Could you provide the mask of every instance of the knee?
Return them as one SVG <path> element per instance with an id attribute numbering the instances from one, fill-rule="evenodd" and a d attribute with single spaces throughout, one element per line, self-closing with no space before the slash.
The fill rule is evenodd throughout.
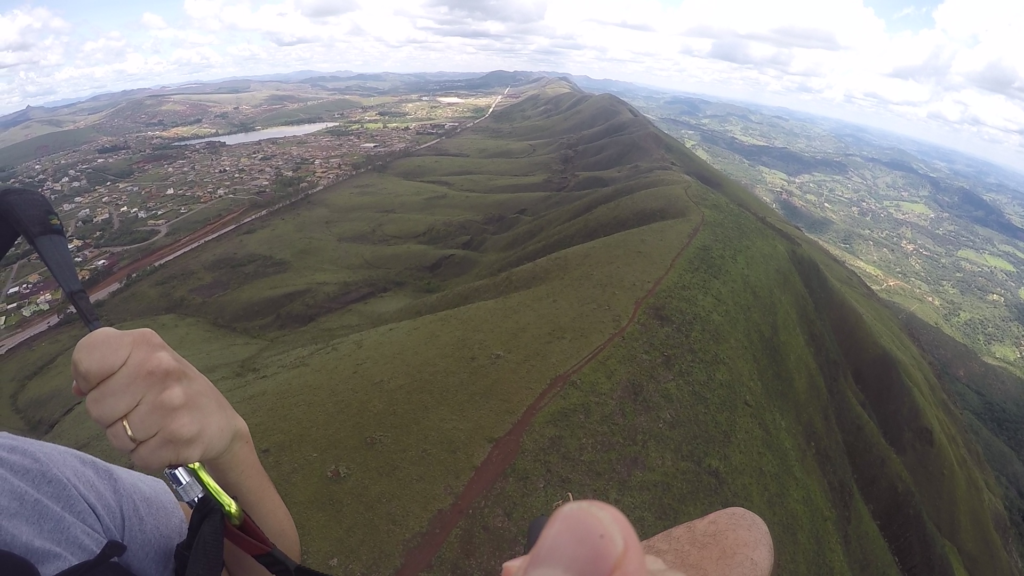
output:
<path id="1" fill-rule="evenodd" d="M 748 552 L 755 568 L 752 573 L 762 576 L 770 576 L 774 566 L 774 547 L 770 531 L 763 519 L 756 514 L 744 508 L 732 507 L 711 514 L 702 519 L 713 523 L 718 528 L 724 530 L 734 539 L 735 550 L 744 550 Z"/>

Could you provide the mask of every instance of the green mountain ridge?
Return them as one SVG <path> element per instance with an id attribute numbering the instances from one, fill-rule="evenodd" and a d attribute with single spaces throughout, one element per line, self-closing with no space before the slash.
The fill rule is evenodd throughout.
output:
<path id="1" fill-rule="evenodd" d="M 151 325 L 220 387 L 251 425 L 269 471 L 294 513 L 311 566 L 348 573 L 391 574 L 437 512 L 449 507 L 490 448 L 547 384 L 624 325 L 635 302 L 668 270 L 663 283 L 624 335 L 571 380 L 528 429 L 518 458 L 477 502 L 448 539 L 430 573 L 488 573 L 520 551 L 526 524 L 569 493 L 609 501 L 626 511 L 643 538 L 726 506 L 745 506 L 765 519 L 774 536 L 778 574 L 1020 575 L 1015 535 L 998 481 L 972 434 L 977 423 L 961 416 L 927 361 L 894 314 L 859 277 L 748 191 L 713 168 L 616 96 L 586 94 L 566 82 L 545 79 L 521 90 L 534 92 L 459 135 L 320 193 L 139 278 L 100 308 L 107 321 L 123 327 Z M 66 389 L 68 358 L 81 329 L 65 326 L 41 342 L 0 357 L 0 427 L 36 435 L 118 461 Z M 700 222 L 694 241 L 674 260 Z"/>
<path id="2" fill-rule="evenodd" d="M 805 374 L 791 368 L 789 376 L 815 383 L 802 392 L 817 395 L 825 422 L 796 421 L 805 432 L 792 438 L 813 452 L 831 502 L 826 513 L 841 518 L 836 535 L 843 544 L 833 551 L 846 559 L 831 566 L 807 564 L 786 543 L 800 523 L 771 522 L 784 512 L 750 504 L 754 493 L 732 494 L 759 513 L 775 528 L 780 565 L 788 573 L 844 573 L 877 573 L 900 566 L 906 574 L 1015 573 L 1002 544 L 1008 540 L 1008 524 L 991 484 L 991 475 L 925 363 L 879 300 L 863 282 L 813 242 L 780 219 L 751 194 L 734 185 L 612 96 L 559 95 L 532 114 L 506 114 L 517 124 L 516 137 L 530 139 L 538 132 L 572 134 L 588 121 L 601 126 L 599 143 L 629 138 L 617 157 L 627 163 L 637 155 L 655 163 L 663 160 L 705 185 L 706 201 L 721 212 L 709 215 L 708 236 L 723 234 L 714 227 L 746 229 L 763 243 L 759 246 L 722 236 L 719 243 L 682 260 L 728 267 L 734 257 L 753 267 L 744 249 L 764 253 L 771 246 L 776 266 L 759 266 L 766 275 L 788 269 L 786 280 L 795 291 L 782 299 L 803 299 L 790 323 L 802 324 L 802 345 L 810 348 L 794 355 L 813 358 L 814 368 Z M 720 349 L 732 349 L 735 358 L 745 355 L 743 347 L 728 345 L 738 338 L 724 329 L 719 337 L 696 350 L 707 355 L 655 368 L 656 361 L 639 362 L 634 358 L 600 361 L 587 374 L 604 371 L 621 375 L 620 390 L 604 397 L 607 374 L 580 377 L 575 389 L 555 401 L 528 436 L 523 452 L 498 489 L 479 504 L 472 519 L 446 549 L 447 559 L 436 572 L 468 573 L 482 565 L 459 569 L 468 556 L 491 560 L 513 553 L 517 534 L 502 534 L 495 544 L 501 552 L 477 550 L 495 516 L 505 516 L 507 526 L 521 526 L 523 502 L 557 501 L 560 488 L 581 497 L 619 496 L 626 513 L 666 528 L 688 517 L 685 490 L 675 491 L 671 499 L 637 479 L 634 494 L 622 488 L 621 470 L 649 467 L 642 462 L 609 460 L 607 454 L 644 453 L 650 446 L 642 440 L 631 446 L 613 441 L 616 426 L 626 424 L 639 441 L 680 417 L 665 416 L 687 394 L 652 382 L 692 382 L 675 374 L 700 372 L 707 384 L 726 384 L 711 367 L 723 369 Z M 677 330 L 686 318 L 716 316 L 685 311 L 670 296 L 686 284 L 701 284 L 676 272 L 641 318 L 657 335 L 640 334 L 632 350 L 639 358 L 673 356 L 671 338 L 663 341 L 664 331 L 686 341 Z M 776 378 L 757 378 L 761 395 L 786 382 L 765 365 L 775 362 L 788 364 L 788 348 L 763 342 L 748 349 L 775 353 L 754 361 Z M 711 274 L 733 298 L 752 289 L 736 279 L 757 277 L 748 269 Z M 627 397 L 649 403 L 646 412 L 614 405 L 624 388 L 640 388 Z M 864 554 L 880 534 L 892 556 Z M 558 469 L 557 462 L 583 458 L 571 472 Z M 733 466 L 762 467 L 748 453 Z M 599 394 L 593 405 L 581 398 L 590 384 Z M 561 423 L 581 421 L 598 423 L 569 431 Z M 539 498 L 523 491 L 539 484 L 546 486 Z M 870 510 L 874 526 L 862 525 L 864 510 Z M 639 522 L 642 535 L 652 535 L 651 525 Z M 678 458 L 664 467 L 684 466 L 685 458 Z M 605 449 L 594 451 L 594 438 L 602 439 Z M 730 420 L 734 416 L 725 410 L 714 419 Z M 675 313 L 655 316 L 659 305 Z M 744 326 L 759 319 L 755 317 L 737 321 Z M 731 302 L 721 302 L 711 310 L 730 307 Z M 936 480 L 958 469 L 953 478 Z M 828 557 L 829 545 L 817 552 Z M 620 112 L 613 121 L 609 108 Z"/>
<path id="3" fill-rule="evenodd" d="M 776 109 L 727 107 L 692 98 L 631 98 L 633 103 L 711 164 L 742 183 L 850 265 L 885 298 L 900 304 L 972 347 L 985 358 L 1021 373 L 1023 325 L 1017 312 L 1023 275 L 1020 190 L 1024 180 L 983 161 L 954 155 L 893 135 L 872 131 L 836 121 Z"/>
<path id="4" fill-rule="evenodd" d="M 1008 518 L 1013 526 L 1016 537 L 1016 558 L 1021 558 L 1021 545 L 1024 541 L 1024 443 L 1020 434 L 1024 421 L 1024 379 L 1004 368 L 987 362 L 967 346 L 916 316 L 894 306 L 909 335 L 925 354 L 933 371 L 946 392 L 964 418 L 965 422 L 995 474 L 1001 488 Z"/>

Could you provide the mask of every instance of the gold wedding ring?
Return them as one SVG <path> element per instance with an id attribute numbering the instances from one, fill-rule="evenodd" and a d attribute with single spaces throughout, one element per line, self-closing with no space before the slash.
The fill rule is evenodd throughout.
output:
<path id="1" fill-rule="evenodd" d="M 137 445 L 139 442 L 135 437 L 130 426 L 128 425 L 127 417 L 123 417 L 121 420 L 124 429 L 128 437 L 132 443 Z"/>

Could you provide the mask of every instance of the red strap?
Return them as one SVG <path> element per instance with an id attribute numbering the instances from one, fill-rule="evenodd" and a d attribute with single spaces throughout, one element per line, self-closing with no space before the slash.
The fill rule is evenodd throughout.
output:
<path id="1" fill-rule="evenodd" d="M 234 526 L 224 518 L 224 538 L 236 546 L 263 566 L 271 574 L 275 576 L 328 576 L 324 574 L 300 565 L 275 546 L 259 527 L 246 514 L 240 526 Z"/>
<path id="2" fill-rule="evenodd" d="M 237 527 L 233 525 L 225 518 L 225 528 L 224 535 L 226 539 L 247 554 L 254 557 L 259 555 L 268 554 L 273 550 L 274 546 L 270 540 L 256 524 L 246 514 L 241 525 Z"/>
<path id="3" fill-rule="evenodd" d="M 244 516 L 242 524 L 237 527 L 232 525 L 225 519 L 224 538 L 250 556 L 275 576 L 294 576 L 298 573 L 313 576 L 326 576 L 319 573 L 300 566 L 275 546 L 256 524 L 248 516 Z"/>

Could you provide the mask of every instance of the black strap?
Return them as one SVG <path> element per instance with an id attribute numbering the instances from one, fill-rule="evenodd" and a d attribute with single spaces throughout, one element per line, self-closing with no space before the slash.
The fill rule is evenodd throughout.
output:
<path id="1" fill-rule="evenodd" d="M 193 510 L 186 538 L 176 546 L 174 557 L 175 566 L 174 571 L 175 576 L 219 576 L 223 568 L 223 513 L 215 501 L 207 497 L 203 497 Z"/>
<path id="2" fill-rule="evenodd" d="M 109 540 L 94 558 L 74 565 L 60 572 L 55 576 L 133 576 L 129 570 L 114 559 L 123 555 L 127 547 L 121 542 Z M 38 568 L 25 558 L 10 551 L 0 550 L 0 576 L 40 576 Z"/>
<path id="3" fill-rule="evenodd" d="M 532 520 L 528 527 L 526 543 L 524 547 L 524 554 L 529 554 L 531 550 L 540 538 L 541 533 L 547 522 L 548 518 L 547 516 L 542 515 Z"/>
<path id="4" fill-rule="evenodd" d="M 38 569 L 27 559 L 15 553 L 5 550 L 0 550 L 0 574 L 7 576 L 40 576 Z"/>
<path id="5" fill-rule="evenodd" d="M 75 565 L 57 574 L 57 576 L 132 576 L 130 570 L 114 560 L 124 554 L 126 550 L 125 544 L 110 539 L 93 559 Z"/>
<path id="6" fill-rule="evenodd" d="M 273 545 L 269 552 L 252 556 L 254 559 L 275 576 L 330 576 L 328 575 L 297 563 Z"/>
<path id="7" fill-rule="evenodd" d="M 175 576 L 220 576 L 223 566 L 223 550 L 226 537 L 268 570 L 273 576 L 329 576 L 315 570 L 298 564 L 277 548 L 248 517 L 239 529 L 227 523 L 222 510 L 212 498 L 203 496 L 193 511 L 185 540 L 178 544 L 175 551 Z"/>

